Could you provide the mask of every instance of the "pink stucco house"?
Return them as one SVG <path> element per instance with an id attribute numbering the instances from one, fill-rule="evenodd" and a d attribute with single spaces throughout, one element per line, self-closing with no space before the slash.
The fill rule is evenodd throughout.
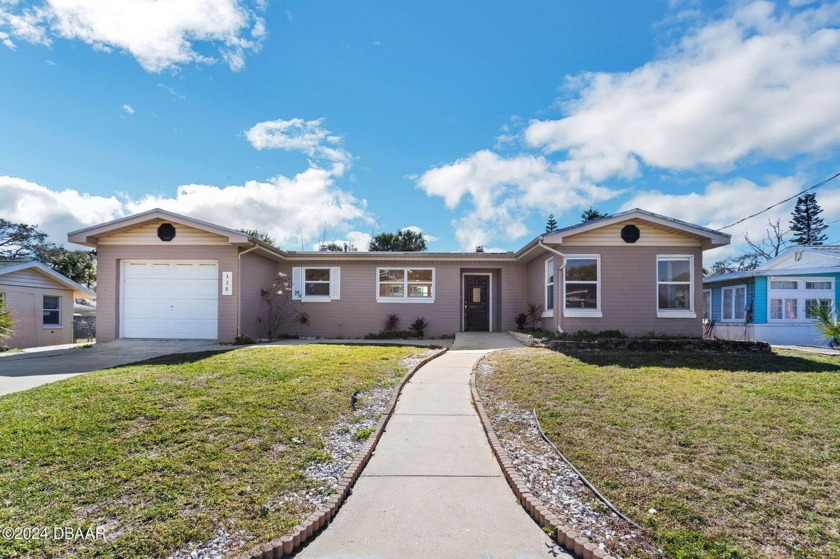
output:
<path id="1" fill-rule="evenodd" d="M 74 299 L 96 299 L 96 294 L 88 288 L 78 284 L 38 262 L 1 261 L 0 266 L 0 296 L 15 319 L 14 335 L 5 344 L 14 348 L 27 348 L 74 343 L 73 328 Z"/>
<path id="2" fill-rule="evenodd" d="M 293 290 L 310 322 L 294 329 L 302 336 L 353 338 L 381 330 L 387 314 L 398 314 L 404 327 L 420 316 L 430 322 L 426 336 L 450 335 L 460 331 L 503 331 L 515 329 L 515 317 L 533 303 L 541 306 L 542 327 L 552 331 L 621 330 L 632 336 L 651 332 L 700 336 L 702 332 L 702 251 L 730 243 L 726 234 L 636 209 L 540 236 L 515 252 L 495 253 L 296 252 L 277 249 L 235 230 L 157 209 L 70 233 L 68 241 L 97 249 L 98 268 L 97 339 L 104 342 L 118 338 L 215 339 L 229 343 L 239 334 L 262 339 L 266 334 L 266 308 L 259 295 L 281 271 L 293 279 Z"/>

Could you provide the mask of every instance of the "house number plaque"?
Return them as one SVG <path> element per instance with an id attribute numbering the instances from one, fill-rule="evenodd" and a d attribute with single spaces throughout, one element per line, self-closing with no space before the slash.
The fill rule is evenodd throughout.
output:
<path id="1" fill-rule="evenodd" d="M 222 295 L 232 295 L 232 272 L 222 272 Z"/>

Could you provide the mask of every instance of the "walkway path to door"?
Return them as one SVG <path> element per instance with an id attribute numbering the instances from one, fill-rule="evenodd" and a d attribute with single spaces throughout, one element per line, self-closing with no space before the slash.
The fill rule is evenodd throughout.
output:
<path id="1" fill-rule="evenodd" d="M 353 492 L 330 525 L 295 557 L 303 559 L 326 558 L 518 558 L 570 557 L 549 539 L 517 503 L 496 462 L 471 402 L 469 380 L 473 365 L 490 350 L 519 346 L 518 342 L 507 334 L 466 333 L 458 335 L 450 351 L 421 368 L 404 388 L 392 418 L 371 459 L 355 486 Z"/>

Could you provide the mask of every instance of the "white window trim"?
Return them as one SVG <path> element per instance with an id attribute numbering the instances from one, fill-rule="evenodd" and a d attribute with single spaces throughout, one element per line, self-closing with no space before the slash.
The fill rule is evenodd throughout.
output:
<path id="1" fill-rule="evenodd" d="M 327 303 L 340 298 L 340 268 L 336 267 L 320 266 L 293 267 L 292 276 L 292 300 L 299 300 L 304 303 Z M 306 275 L 307 270 L 330 270 L 329 291 L 331 295 L 305 296 Z M 300 270 L 299 275 L 299 284 L 295 286 L 295 269 Z M 327 283 L 325 282 L 310 282 L 313 283 Z"/>
<path id="2" fill-rule="evenodd" d="M 721 288 L 721 323 L 743 323 L 746 319 L 746 307 L 744 310 L 744 318 L 739 319 L 735 317 L 735 301 L 734 290 L 738 288 L 744 288 L 745 292 L 745 304 L 748 292 L 747 284 L 737 284 L 739 285 L 726 286 Z M 729 289 L 733 290 L 732 305 L 732 314 L 733 318 L 727 319 L 725 317 L 725 312 L 724 303 L 725 299 L 723 291 Z"/>
<path id="3" fill-rule="evenodd" d="M 62 296 L 54 295 L 42 295 L 42 315 L 41 319 L 42 323 L 42 329 L 50 330 L 55 329 L 63 328 L 64 326 L 63 320 L 62 303 Z M 43 310 L 57 310 L 58 314 L 58 324 L 44 324 L 43 319 Z M 45 309 L 43 306 L 43 298 L 47 296 L 54 297 L 58 300 L 58 304 L 57 309 Z"/>
<path id="4" fill-rule="evenodd" d="M 602 297 L 601 292 L 601 258 L 600 254 L 575 254 L 573 255 L 567 255 L 567 265 L 569 260 L 580 259 L 595 259 L 597 275 L 596 285 L 597 309 L 570 309 L 566 307 L 566 272 L 568 265 L 563 268 L 562 297 L 563 317 L 600 318 L 603 316 L 601 308 Z M 594 283 L 592 282 L 574 281 L 571 283 Z M 556 292 L 555 294 L 555 308 L 556 306 Z"/>
<path id="5" fill-rule="evenodd" d="M 705 304 L 706 298 L 707 293 L 708 295 L 708 303 L 709 313 L 708 317 L 703 318 L 704 322 L 708 323 L 712 321 L 713 311 L 713 295 L 711 289 L 703 289 L 704 301 L 704 315 L 706 306 Z"/>
<path id="6" fill-rule="evenodd" d="M 550 257 L 546 259 L 544 266 L 544 303 L 542 315 L 543 318 L 552 318 L 554 315 L 554 309 L 557 305 L 557 291 L 556 287 L 557 283 L 554 267 L 554 257 Z M 548 288 L 549 286 L 553 287 L 553 305 L 551 309 L 548 308 Z M 554 277 L 553 281 L 549 284 L 548 277 Z"/>
<path id="7" fill-rule="evenodd" d="M 434 267 L 396 266 L 385 266 L 376 268 L 375 283 L 375 295 L 377 303 L 417 304 L 434 304 L 437 293 L 436 286 L 436 271 Z M 432 297 L 427 298 L 421 297 L 408 297 L 408 270 L 430 270 L 432 273 Z M 404 270 L 404 278 L 403 282 L 404 288 L 404 297 L 384 297 L 380 296 L 380 274 L 381 270 Z"/>
<path id="8" fill-rule="evenodd" d="M 654 289 L 654 303 L 657 313 L 657 318 L 669 318 L 692 319 L 697 317 L 696 312 L 694 308 L 695 304 L 694 298 L 695 294 L 694 256 L 689 254 L 665 254 L 656 256 L 655 282 Z M 688 259 L 690 268 L 689 293 L 689 309 L 659 309 L 659 287 L 660 283 L 658 273 L 659 268 L 658 265 L 660 261 L 667 260 L 681 260 Z M 682 284 L 685 282 L 663 282 L 667 284 L 672 283 Z"/>
<path id="9" fill-rule="evenodd" d="M 767 303 L 766 318 L 768 324 L 813 324 L 817 320 L 813 318 L 806 318 L 806 300 L 813 299 L 830 300 L 832 307 L 836 309 L 837 301 L 835 295 L 836 284 L 833 277 L 817 276 L 769 276 L 767 280 Z M 793 299 L 797 301 L 797 319 L 784 318 L 778 319 L 771 318 L 771 299 Z M 772 281 L 797 281 L 797 289 L 774 289 L 770 287 Z M 830 289 L 824 290 L 809 290 L 805 288 L 805 282 L 830 282 Z M 827 297 L 819 297 L 820 293 L 830 295 Z"/>

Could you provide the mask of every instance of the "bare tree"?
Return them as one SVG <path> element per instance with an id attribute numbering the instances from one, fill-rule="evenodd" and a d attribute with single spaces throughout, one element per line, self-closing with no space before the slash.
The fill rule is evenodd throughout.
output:
<path id="1" fill-rule="evenodd" d="M 785 236 L 789 231 L 783 231 L 780 224 L 780 220 L 772 221 L 768 220 L 768 228 L 763 239 L 757 242 L 750 240 L 748 233 L 743 236 L 750 249 L 736 256 L 729 257 L 712 264 L 712 276 L 728 273 L 753 270 L 777 256 L 791 245 Z"/>
<path id="2" fill-rule="evenodd" d="M 786 231 L 782 231 L 779 219 L 774 222 L 768 220 L 768 228 L 765 232 L 765 237 L 760 241 L 754 243 L 746 232 L 744 236 L 746 242 L 752 250 L 752 253 L 756 255 L 761 261 L 767 261 L 776 257 L 784 250 L 790 246 L 789 242 L 784 238 Z"/>
<path id="3" fill-rule="evenodd" d="M 301 302 L 292 297 L 292 284 L 287 274 L 280 271 L 271 286 L 267 289 L 261 289 L 261 297 L 266 304 L 268 309 L 267 334 L 269 339 L 276 339 L 284 328 L 297 321 L 301 322 L 304 315 L 300 308 Z"/>

